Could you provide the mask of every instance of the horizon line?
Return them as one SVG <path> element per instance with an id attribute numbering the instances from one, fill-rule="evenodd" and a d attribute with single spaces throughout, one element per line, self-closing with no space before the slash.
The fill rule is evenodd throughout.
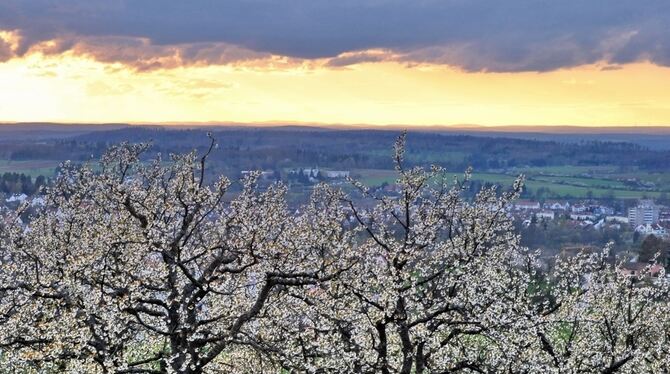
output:
<path id="1" fill-rule="evenodd" d="M 558 133 L 570 133 L 570 130 L 580 133 L 599 133 L 595 130 L 603 131 L 607 133 L 635 133 L 640 131 L 656 133 L 660 132 L 670 134 L 670 124 L 664 125 L 651 125 L 647 124 L 631 125 L 567 125 L 563 124 L 541 125 L 511 125 L 507 124 L 495 125 L 467 124 L 441 124 L 427 125 L 405 124 L 378 124 L 332 123 L 293 121 L 282 121 L 243 122 L 227 121 L 162 121 L 150 122 L 146 121 L 106 122 L 85 121 L 77 122 L 41 121 L 0 121 L 0 126 L 126 126 L 153 127 L 157 126 L 176 127 L 233 127 L 266 128 L 296 127 L 347 130 L 398 130 L 439 131 L 504 132 Z"/>

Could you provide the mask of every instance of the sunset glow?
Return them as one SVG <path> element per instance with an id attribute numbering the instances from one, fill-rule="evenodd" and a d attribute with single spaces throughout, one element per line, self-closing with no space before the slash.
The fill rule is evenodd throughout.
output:
<path id="1" fill-rule="evenodd" d="M 39 0 L 24 2 L 12 0 L 0 5 L 0 122 L 31 121 L 81 122 L 247 122 L 431 125 L 477 124 L 482 125 L 670 125 L 670 43 L 666 43 L 667 5 L 659 1 L 642 8 L 628 0 L 602 7 L 575 1 L 529 6 L 522 1 L 509 3 L 424 1 L 414 6 L 390 0 L 359 3 L 300 2 L 300 6 L 284 7 L 265 0 L 169 4 L 155 0 L 106 2 L 71 0 L 55 3 Z"/>
<path id="2" fill-rule="evenodd" d="M 3 121 L 106 122 L 261 122 L 274 121 L 353 124 L 407 124 L 430 125 L 439 124 L 524 125 L 560 124 L 581 125 L 662 125 L 670 122 L 670 69 L 646 63 L 630 64 L 615 70 L 603 70 L 599 65 L 590 65 L 544 73 L 467 73 L 454 68 L 428 64 L 412 66 L 395 62 L 362 63 L 342 68 L 329 68 L 318 62 L 282 65 L 269 61 L 259 61 L 257 66 L 232 65 L 196 66 L 146 71 L 136 71 L 118 63 L 102 63 L 87 58 L 68 55 L 48 56 L 34 54 L 0 64 L 0 109 Z"/>

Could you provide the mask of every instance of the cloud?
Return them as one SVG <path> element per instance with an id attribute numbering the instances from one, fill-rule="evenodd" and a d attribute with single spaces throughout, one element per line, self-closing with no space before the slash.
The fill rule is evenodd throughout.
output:
<path id="1" fill-rule="evenodd" d="M 621 70 L 623 67 L 620 65 L 607 65 L 600 68 L 601 71 L 612 71 Z"/>
<path id="2" fill-rule="evenodd" d="M 40 53 L 46 55 L 59 55 L 67 52 L 79 56 L 86 56 L 102 62 L 111 63 L 121 63 L 140 71 L 174 68 L 187 65 L 213 65 L 250 63 L 272 57 L 267 53 L 257 52 L 226 43 L 200 43 L 169 45 L 162 45 L 152 44 L 150 40 L 145 38 L 122 36 L 86 36 L 68 35 L 49 40 L 36 42 L 27 45 L 23 39 L 19 38 L 19 47 L 7 51 L 8 57 L 33 53 Z M 0 39 L 0 59 L 3 55 L 2 39 Z"/>
<path id="3" fill-rule="evenodd" d="M 398 60 L 399 57 L 390 51 L 378 50 L 370 50 L 366 51 L 346 52 L 326 61 L 326 66 L 333 67 L 343 67 L 362 63 L 366 63 Z"/>
<path id="4" fill-rule="evenodd" d="M 3 62 L 8 60 L 13 57 L 13 52 L 10 45 L 5 41 L 1 39 L 0 40 L 0 62 Z"/>
<path id="5" fill-rule="evenodd" d="M 616 65 L 645 59 L 664 66 L 670 66 L 670 2 L 663 0 L 561 0 L 416 0 L 412 1 L 398 0 L 231 0 L 225 1 L 203 0 L 175 1 L 153 0 L 3 0 L 0 4 L 0 29 L 17 31 L 21 36 L 21 43 L 12 53 L 22 55 L 50 42 L 52 54 L 67 51 L 89 55 L 99 60 L 121 62 L 141 70 L 185 64 L 225 64 L 238 61 L 247 61 L 275 55 L 298 59 L 325 59 L 328 66 L 339 67 L 357 63 L 391 60 L 448 64 L 470 71 L 545 71 L 602 61 Z M 0 43 L 0 58 L 7 58 L 7 47 Z"/>
<path id="6" fill-rule="evenodd" d="M 0 30 L 0 62 L 4 62 L 9 60 L 16 55 L 16 50 L 18 46 L 18 36 L 16 33 L 4 31 Z"/>

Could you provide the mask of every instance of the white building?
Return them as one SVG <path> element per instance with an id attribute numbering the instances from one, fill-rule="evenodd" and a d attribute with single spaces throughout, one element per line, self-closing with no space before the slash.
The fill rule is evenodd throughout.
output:
<path id="1" fill-rule="evenodd" d="M 27 195 L 22 193 L 23 194 L 17 194 L 13 195 L 7 199 L 6 198 L 6 202 L 10 203 L 13 202 L 21 202 L 25 201 L 28 197 Z"/>
<path id="2" fill-rule="evenodd" d="M 593 212 L 596 214 L 608 216 L 614 214 L 614 210 L 612 207 L 601 205 L 594 207 Z"/>
<path id="3" fill-rule="evenodd" d="M 524 210 L 539 210 L 541 207 L 540 203 L 536 201 L 522 200 L 517 200 L 513 205 L 515 210 L 517 211 Z"/>
<path id="4" fill-rule="evenodd" d="M 31 206 L 45 206 L 46 204 L 46 200 L 44 197 L 40 196 L 36 197 L 34 197 L 31 201 Z"/>
<path id="5" fill-rule="evenodd" d="M 323 170 L 319 172 L 321 173 L 321 175 L 326 178 L 334 178 L 332 179 L 339 178 L 347 178 L 351 175 L 349 171 L 337 171 L 339 170 L 327 171 Z"/>
<path id="6" fill-rule="evenodd" d="M 544 219 L 553 220 L 555 217 L 555 212 L 550 210 L 542 210 L 544 211 L 537 212 L 535 213 L 535 217 L 539 219 Z"/>
<path id="7" fill-rule="evenodd" d="M 544 203 L 544 208 L 546 209 L 557 210 L 561 210 L 566 211 L 570 209 L 570 205 L 568 201 L 563 202 L 554 200 L 549 200 Z"/>
<path id="8" fill-rule="evenodd" d="M 650 200 L 640 200 L 637 206 L 630 208 L 628 212 L 628 217 L 630 225 L 636 227 L 642 225 L 659 223 L 659 218 L 660 208 L 656 205 Z"/>
<path id="9" fill-rule="evenodd" d="M 586 205 L 582 204 L 576 204 L 571 207 L 571 211 L 574 213 L 582 213 L 587 211 L 588 209 L 588 207 Z"/>
<path id="10" fill-rule="evenodd" d="M 665 228 L 657 224 L 646 224 L 642 225 L 638 225 L 635 229 L 635 231 L 643 235 L 653 235 L 657 237 L 664 238 L 668 237 L 668 233 Z"/>

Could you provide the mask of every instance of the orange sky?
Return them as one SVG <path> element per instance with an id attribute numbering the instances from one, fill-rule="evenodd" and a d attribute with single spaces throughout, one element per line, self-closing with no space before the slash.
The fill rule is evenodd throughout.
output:
<path id="1" fill-rule="evenodd" d="M 407 65 L 397 62 L 374 62 L 334 68 L 319 60 L 293 60 L 276 56 L 250 62 L 219 65 L 181 67 L 140 72 L 119 63 L 106 63 L 67 52 L 46 56 L 36 52 L 0 63 L 0 121 L 9 122 L 35 121 L 66 122 L 254 122 L 279 121 L 321 123 L 430 125 L 441 124 L 522 125 L 669 125 L 670 119 L 670 69 L 646 63 L 627 64 L 616 70 L 603 70 L 600 64 L 583 66 L 543 73 L 468 73 L 442 65 Z"/>

